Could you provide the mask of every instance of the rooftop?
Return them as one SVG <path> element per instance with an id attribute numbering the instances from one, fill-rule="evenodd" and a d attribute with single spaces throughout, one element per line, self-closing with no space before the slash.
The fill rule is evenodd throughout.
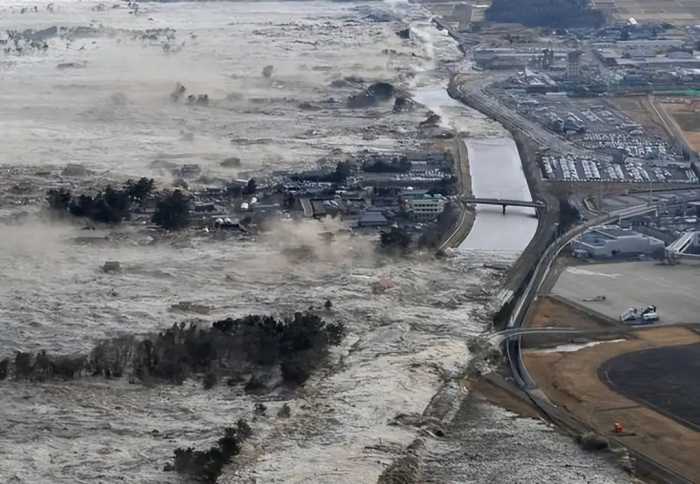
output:
<path id="1" fill-rule="evenodd" d="M 629 236 L 637 236 L 641 234 L 628 230 L 622 229 L 618 227 L 608 227 L 604 228 L 596 229 L 596 232 L 606 235 L 612 238 L 615 238 Z"/>

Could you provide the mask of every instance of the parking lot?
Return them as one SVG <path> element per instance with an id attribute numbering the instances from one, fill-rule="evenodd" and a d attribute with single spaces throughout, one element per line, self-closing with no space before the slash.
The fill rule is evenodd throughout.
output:
<path id="1" fill-rule="evenodd" d="M 495 91 L 506 105 L 536 122 L 548 130 L 563 136 L 578 146 L 588 151 L 590 156 L 568 153 L 545 153 L 540 160 L 543 177 L 551 180 L 575 182 L 677 183 L 698 183 L 698 177 L 678 150 L 665 139 L 645 132 L 644 128 L 618 109 L 601 99 L 585 99 L 556 95 L 535 94 L 514 89 Z"/>
<path id="2" fill-rule="evenodd" d="M 568 267 L 560 276 L 552 292 L 557 295 L 611 318 L 617 320 L 622 312 L 632 307 L 643 308 L 649 305 L 657 305 L 660 321 L 656 324 L 690 323 L 700 322 L 700 300 L 698 289 L 700 285 L 700 267 L 696 265 L 662 265 L 654 261 L 642 261 L 580 265 Z M 606 296 L 603 301 L 590 301 L 600 296 Z"/>

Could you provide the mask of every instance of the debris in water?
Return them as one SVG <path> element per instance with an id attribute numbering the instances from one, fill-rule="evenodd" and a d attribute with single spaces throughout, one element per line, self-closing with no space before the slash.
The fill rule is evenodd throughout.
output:
<path id="1" fill-rule="evenodd" d="M 103 272 L 109 273 L 120 272 L 121 272 L 121 266 L 119 261 L 106 261 L 102 267 Z"/>

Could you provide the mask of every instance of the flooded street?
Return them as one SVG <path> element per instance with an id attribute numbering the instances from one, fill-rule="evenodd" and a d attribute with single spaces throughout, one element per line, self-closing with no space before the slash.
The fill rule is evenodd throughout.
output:
<path id="1" fill-rule="evenodd" d="M 469 429 L 468 439 L 439 438 L 413 422 L 450 415 L 466 392 L 461 383 L 473 356 L 467 343 L 490 328 L 490 301 L 500 290 L 505 271 L 484 261 L 511 261 L 532 235 L 537 220 L 513 208 L 506 217 L 478 208 L 474 230 L 459 252 L 442 260 L 421 252 L 398 259 L 376 252 L 376 235 L 351 234 L 339 220 L 275 220 L 266 234 L 241 238 L 214 237 L 203 232 L 163 236 L 139 224 L 84 230 L 84 224 L 48 217 L 44 192 L 60 182 L 74 189 L 141 176 L 154 177 L 160 186 L 173 186 L 172 166 L 199 164 L 203 180 L 269 175 L 280 169 L 317 167 L 325 156 L 368 149 L 390 152 L 408 151 L 420 144 L 417 126 L 431 110 L 441 115 L 441 123 L 467 137 L 475 196 L 489 196 L 505 189 L 510 198 L 529 197 L 514 145 L 499 125 L 448 97 L 444 89 L 451 71 L 460 68 L 460 54 L 452 40 L 433 26 L 428 12 L 419 5 L 351 2 L 145 2 L 134 13 L 124 4 L 63 0 L 22 12 L 29 2 L 0 0 L 0 41 L 11 32 L 57 28 L 42 47 L 0 52 L 0 167 L 4 191 L 0 196 L 0 359 L 18 351 L 87 352 L 102 338 L 160 331 L 174 324 L 195 320 L 204 323 L 256 313 L 279 315 L 314 307 L 327 319 L 344 323 L 348 335 L 331 351 L 329 364 L 294 391 L 281 385 L 264 394 L 247 393 L 242 382 L 222 383 L 207 391 L 191 379 L 180 385 L 149 385 L 88 375 L 71 381 L 32 382 L 8 380 L 0 382 L 0 482 L 36 484 L 113 482 L 142 483 L 186 482 L 164 468 L 178 447 L 209 448 L 237 418 L 247 418 L 255 433 L 218 481 L 225 483 L 372 483 L 418 436 L 425 439 L 430 464 L 450 471 L 433 473 L 433 482 L 511 482 L 522 464 L 533 479 L 541 468 L 553 475 L 550 450 L 560 450 L 555 470 L 568 483 L 588 482 L 576 469 L 587 455 L 546 425 L 529 419 L 508 427 L 514 416 L 494 407 L 480 405 L 478 415 L 460 410 L 459 428 Z M 357 90 L 352 77 L 391 83 L 423 105 L 395 114 L 390 103 L 355 111 L 344 104 Z M 192 94 L 208 94 L 207 106 L 170 99 L 178 81 Z M 616 469 L 598 460 L 600 482 L 621 482 Z M 110 274 L 100 270 L 105 261 L 120 261 L 121 271 Z M 527 450 L 522 428 L 543 444 Z M 309 253 L 303 264 L 288 253 L 302 246 Z M 68 164 L 84 167 L 84 175 L 74 176 L 63 171 Z M 197 313 L 179 310 L 183 301 L 204 309 Z M 395 32 L 410 24 L 411 38 L 402 40 Z M 230 157 L 240 158 L 240 167 L 221 166 Z M 253 414 L 257 402 L 268 406 L 266 415 Z M 327 242 L 321 237 L 331 229 L 341 234 Z M 277 416 L 284 403 L 292 409 L 289 417 Z M 13 196 L 23 189 L 29 194 L 18 204 Z M 271 76 L 261 74 L 265 66 L 273 66 Z"/>

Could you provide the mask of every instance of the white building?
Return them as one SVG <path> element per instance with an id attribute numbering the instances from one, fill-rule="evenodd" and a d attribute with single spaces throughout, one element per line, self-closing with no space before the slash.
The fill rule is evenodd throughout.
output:
<path id="1" fill-rule="evenodd" d="M 605 258 L 640 255 L 651 255 L 663 251 L 665 247 L 664 242 L 656 238 L 644 235 L 631 230 L 624 230 L 617 226 L 603 226 L 591 230 L 582 235 L 574 244 L 574 253 L 578 256 L 582 257 Z"/>
<path id="2" fill-rule="evenodd" d="M 437 194 L 432 195 L 426 194 L 417 195 L 413 196 L 405 196 L 403 200 L 405 210 L 413 220 L 424 221 L 432 220 L 436 218 L 441 214 L 445 207 L 447 200 L 443 195 Z"/>

